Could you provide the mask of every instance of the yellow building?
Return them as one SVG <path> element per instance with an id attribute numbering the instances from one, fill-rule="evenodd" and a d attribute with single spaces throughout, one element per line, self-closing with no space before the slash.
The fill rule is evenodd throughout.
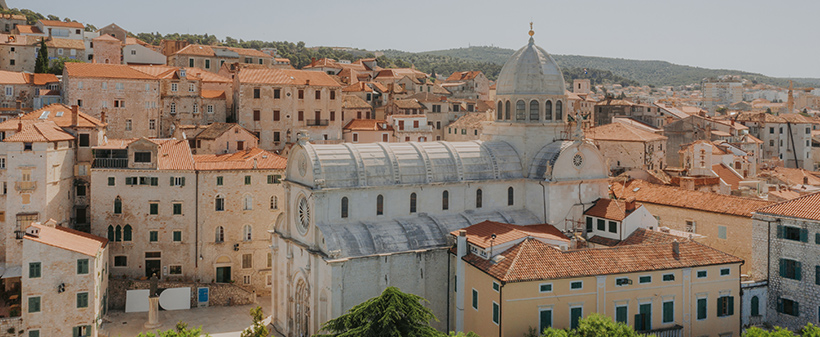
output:
<path id="1" fill-rule="evenodd" d="M 742 260 L 699 243 L 652 230 L 638 229 L 617 247 L 590 249 L 567 249 L 565 245 L 550 243 L 537 233 L 525 235 L 510 235 L 509 225 L 501 224 L 495 229 L 470 230 L 475 225 L 451 234 L 457 235 L 456 297 L 455 324 L 457 329 L 474 332 L 482 336 L 522 336 L 532 328 L 574 328 L 580 319 L 593 313 L 599 313 L 630 325 L 640 332 L 668 336 L 740 336 L 740 267 Z M 480 247 L 491 240 L 496 253 L 489 253 Z"/>

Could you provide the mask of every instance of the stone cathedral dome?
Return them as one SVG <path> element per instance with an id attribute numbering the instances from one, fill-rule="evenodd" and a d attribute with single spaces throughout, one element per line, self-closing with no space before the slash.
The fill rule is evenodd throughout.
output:
<path id="1" fill-rule="evenodd" d="M 543 49 L 535 45 L 533 37 L 534 31 L 530 29 L 530 38 L 528 44 L 513 54 L 503 67 L 497 79 L 496 95 L 565 95 L 565 85 L 561 70 L 551 56 Z"/>

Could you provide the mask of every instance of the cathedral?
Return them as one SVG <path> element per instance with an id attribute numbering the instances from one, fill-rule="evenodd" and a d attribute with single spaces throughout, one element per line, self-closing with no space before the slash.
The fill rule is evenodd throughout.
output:
<path id="1" fill-rule="evenodd" d="M 310 143 L 304 132 L 290 153 L 286 170 L 285 193 L 286 211 L 277 219 L 272 238 L 272 324 L 287 336 L 307 336 L 318 332 L 322 323 L 341 315 L 354 306 L 381 293 L 389 285 L 425 298 L 439 321 L 432 325 L 442 331 L 455 330 L 455 259 L 448 251 L 453 245 L 448 233 L 487 220 L 519 225 L 550 224 L 567 233 L 578 228 L 583 212 L 598 199 L 608 195 L 608 168 L 602 155 L 573 121 L 578 112 L 569 111 L 562 73 L 552 57 L 535 43 L 531 29 L 528 43 L 511 56 L 503 67 L 496 83 L 496 108 L 479 141 L 457 142 L 423 142 L 319 145 Z"/>

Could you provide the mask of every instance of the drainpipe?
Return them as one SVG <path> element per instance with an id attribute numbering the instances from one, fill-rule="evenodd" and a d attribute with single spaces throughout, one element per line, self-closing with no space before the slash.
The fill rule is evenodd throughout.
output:
<path id="1" fill-rule="evenodd" d="M 456 322 L 455 331 L 464 331 L 464 304 L 465 290 L 464 286 L 465 282 L 465 263 L 462 258 L 467 254 L 467 245 L 466 230 L 459 230 L 457 239 L 456 284 Z"/>
<path id="2" fill-rule="evenodd" d="M 502 282 L 499 288 L 499 313 L 498 336 L 501 337 L 503 332 L 502 327 L 502 321 L 503 323 L 502 317 L 502 313 L 503 293 L 503 289 L 506 283 L 507 282 Z"/>
<path id="3" fill-rule="evenodd" d="M 451 309 L 451 296 L 449 292 L 452 287 L 450 275 L 451 275 L 451 264 L 452 258 L 448 252 L 447 267 L 447 273 L 448 277 L 447 284 L 447 306 L 446 304 L 447 310 L 447 324 L 446 322 L 447 330 L 445 331 L 451 331 L 450 327 L 451 325 L 451 319 L 450 315 Z"/>
<path id="4" fill-rule="evenodd" d="M 199 226 L 198 215 L 199 205 L 198 201 L 199 197 L 199 191 L 198 193 L 199 183 L 198 184 L 199 176 L 199 171 L 195 169 L 195 204 L 194 202 L 195 208 L 195 257 L 194 255 L 196 273 L 199 279 L 201 279 L 201 275 L 198 268 L 198 264 L 200 253 L 199 247 L 201 243 L 199 237 Z"/>

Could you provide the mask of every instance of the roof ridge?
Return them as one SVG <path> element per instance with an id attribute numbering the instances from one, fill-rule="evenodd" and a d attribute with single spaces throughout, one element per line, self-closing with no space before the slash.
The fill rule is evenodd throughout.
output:
<path id="1" fill-rule="evenodd" d="M 510 251 L 516 248 L 515 256 L 507 269 L 504 274 L 504 280 L 506 280 L 510 275 L 515 268 L 520 256 L 521 256 L 525 245 L 530 241 L 531 237 L 526 236 L 523 241 L 515 245 L 504 252 L 500 253 L 499 255 Z M 493 256 L 490 256 L 490 262 L 492 263 Z"/>

